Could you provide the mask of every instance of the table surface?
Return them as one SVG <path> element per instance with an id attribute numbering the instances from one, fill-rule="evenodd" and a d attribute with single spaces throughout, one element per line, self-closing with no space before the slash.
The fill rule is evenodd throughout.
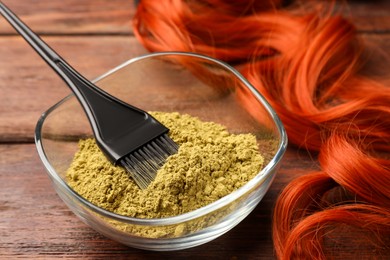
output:
<path id="1" fill-rule="evenodd" d="M 36 152 L 33 136 L 35 125 L 41 113 L 69 93 L 68 89 L 62 87 L 62 82 L 56 75 L 27 44 L 4 20 L 0 17 L 0 258 L 113 258 L 122 258 L 153 259 L 157 257 L 173 259 L 186 257 L 193 258 L 206 257 L 212 259 L 274 259 L 271 229 L 272 208 L 277 197 L 284 186 L 294 178 L 316 168 L 317 164 L 314 158 L 292 147 L 288 148 L 282 167 L 269 191 L 254 211 L 241 223 L 228 233 L 207 244 L 185 250 L 173 252 L 150 252 L 127 247 L 104 237 L 81 222 L 62 202 L 55 192 Z M 131 19 L 135 11 L 132 0 L 65 0 L 59 1 L 43 0 L 37 1 L 15 0 L 4 0 L 5 3 L 72 65 L 88 78 L 92 79 L 121 63 L 131 58 L 147 52 L 137 41 L 132 34 Z M 372 46 L 386 54 L 390 55 L 390 0 L 377 0 L 375 1 L 351 1 L 345 12 L 354 22 L 363 38 Z M 374 251 L 359 244 L 353 243 L 353 234 L 344 234 L 345 242 L 332 245 L 333 255 L 341 259 L 369 258 L 375 255 Z M 380 252 L 377 258 L 390 259 L 390 254 Z M 386 60 L 379 57 L 378 62 Z M 387 68 L 388 77 L 390 72 Z"/>

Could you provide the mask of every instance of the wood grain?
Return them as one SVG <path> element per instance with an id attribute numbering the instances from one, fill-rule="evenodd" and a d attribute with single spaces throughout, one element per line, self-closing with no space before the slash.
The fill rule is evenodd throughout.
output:
<path id="1" fill-rule="evenodd" d="M 35 52 L 21 37 L 15 36 L 0 37 L 0 142 L 32 141 L 34 128 L 40 114 L 71 92 L 56 74 Z M 133 37 L 119 36 L 112 37 L 98 36 L 79 36 L 73 37 L 52 36 L 43 38 L 78 71 L 91 80 L 129 59 L 140 55 L 146 52 L 142 46 L 137 43 Z"/>
<path id="2" fill-rule="evenodd" d="M 350 3 L 347 5 L 343 5 L 343 13 L 345 17 L 350 18 L 353 23 L 356 27 L 358 31 L 362 32 L 377 33 L 381 33 L 381 34 L 390 32 L 390 1 L 386 0 L 373 0 L 369 1 L 355 0 L 351 0 L 349 1 L 344 1 Z"/>
<path id="3" fill-rule="evenodd" d="M 81 1 L 75 0 L 64 0 L 60 1 L 44 0 L 4 0 L 3 2 L 13 10 L 34 30 L 40 34 L 83 34 L 132 34 L 132 26 L 131 19 L 135 12 L 135 5 L 133 0 L 85 0 Z M 348 5 L 343 4 L 343 0 L 339 3 L 343 14 L 351 19 L 359 31 L 385 33 L 390 31 L 390 1 L 386 0 L 374 0 L 370 1 L 354 0 L 350 0 Z M 0 19 L 0 34 L 17 34 L 4 20 Z"/>
<path id="4" fill-rule="evenodd" d="M 102 236 L 87 226 L 74 215 L 57 196 L 39 159 L 33 141 L 33 134 L 36 122 L 41 113 L 70 92 L 55 74 L 41 59 L 15 32 L 4 20 L 0 18 L 0 259 L 24 258 L 29 259 L 173 259 L 274 259 L 271 226 L 272 209 L 278 195 L 285 185 L 298 176 L 305 174 L 318 167 L 315 158 L 290 146 L 287 152 L 282 167 L 269 191 L 256 209 L 243 222 L 223 236 L 207 244 L 191 249 L 175 252 L 151 252 L 129 248 Z M 132 36 L 131 19 L 135 11 L 132 0 L 64 0 L 60 1 L 44 0 L 2 0 L 32 28 L 40 34 L 61 55 L 90 80 L 125 61 L 146 52 Z M 390 50 L 390 0 L 361 1 L 355 0 L 346 5 L 343 13 L 351 18 L 371 50 L 368 54 L 369 60 L 365 68 L 368 73 L 389 78 Z M 390 259 L 390 252 L 385 248 L 379 250 L 359 242 L 359 232 L 344 229 L 341 238 L 327 242 L 327 254 L 334 259 Z"/>
<path id="5" fill-rule="evenodd" d="M 64 34 L 132 34 L 131 22 L 135 9 L 133 0 L 85 0 L 81 1 L 77 0 L 63 0 L 59 1 L 45 0 L 4 0 L 3 2 L 12 10 L 30 27 L 39 34 L 56 34 L 54 35 Z M 0 19 L 0 34 L 16 34 L 14 30 L 2 19 Z"/>

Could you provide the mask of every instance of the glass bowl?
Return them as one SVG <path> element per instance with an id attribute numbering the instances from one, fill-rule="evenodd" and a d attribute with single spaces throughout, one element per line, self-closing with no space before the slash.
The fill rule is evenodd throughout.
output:
<path id="1" fill-rule="evenodd" d="M 161 251 L 178 250 L 200 245 L 220 236 L 235 226 L 251 212 L 261 200 L 271 185 L 287 146 L 287 137 L 283 125 L 266 100 L 231 66 L 212 58 L 191 53 L 167 52 L 150 54 L 132 59 L 120 65 L 94 81 L 99 87 L 126 102 L 147 111 L 177 112 L 194 116 L 204 121 L 211 121 L 224 125 L 232 133 L 253 133 L 257 138 L 259 150 L 265 159 L 264 167 L 255 177 L 239 189 L 208 205 L 193 211 L 177 216 L 158 219 L 139 219 L 116 214 L 105 210 L 89 202 L 67 185 L 66 172 L 78 148 L 79 139 L 92 136 L 92 130 L 81 106 L 73 95 L 67 96 L 43 114 L 37 124 L 35 138 L 37 150 L 57 193 L 70 209 L 89 226 L 107 237 L 129 246 L 142 249 Z M 132 231 L 138 229 L 151 230 L 155 232 L 171 230 L 170 234 L 157 238 L 140 235 Z"/>

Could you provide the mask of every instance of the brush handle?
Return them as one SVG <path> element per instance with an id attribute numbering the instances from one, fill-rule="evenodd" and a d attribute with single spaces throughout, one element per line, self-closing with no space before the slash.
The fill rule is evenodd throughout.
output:
<path id="1" fill-rule="evenodd" d="M 23 23 L 14 13 L 1 2 L 0 3 L 0 12 L 5 18 L 15 29 L 20 35 L 24 37 L 27 41 L 40 55 L 45 61 L 49 63 L 59 61 L 63 61 L 61 57 L 56 53 L 43 41 L 36 34 L 31 31 L 28 26 Z"/>
<path id="2" fill-rule="evenodd" d="M 7 7 L 0 1 L 0 12 L 5 18 L 14 28 L 30 45 L 46 62 L 52 69 L 56 71 L 59 76 L 65 81 L 72 91 L 77 97 L 84 107 L 88 104 L 85 104 L 84 97 L 80 92 L 84 87 L 78 86 L 82 84 L 86 85 L 94 91 L 102 92 L 103 96 L 107 94 L 102 91 L 97 89 L 93 86 L 79 73 L 75 70 L 48 45 L 25 24 Z"/>
<path id="3" fill-rule="evenodd" d="M 71 67 L 54 51 L 37 35 L 25 24 L 7 7 L 0 1 L 0 12 L 4 17 L 14 28 L 30 45 L 62 78 L 66 79 L 67 77 L 61 68 L 57 66 L 57 63 L 61 63 L 69 67 Z"/>
<path id="4" fill-rule="evenodd" d="M 140 125 L 150 116 L 144 111 L 138 108 L 132 106 L 110 95 L 90 82 L 75 70 L 26 25 L 9 9 L 0 1 L 0 12 L 15 29 L 33 48 L 57 73 L 65 82 L 76 96 L 83 108 L 88 118 L 98 143 L 107 156 L 111 161 L 116 162 L 125 154 L 126 150 L 125 144 L 119 149 L 113 149 L 112 140 L 124 135 L 124 132 L 134 128 L 134 125 Z"/>

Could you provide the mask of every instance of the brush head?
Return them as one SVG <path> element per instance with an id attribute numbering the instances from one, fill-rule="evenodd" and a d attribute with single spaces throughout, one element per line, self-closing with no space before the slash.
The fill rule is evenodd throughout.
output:
<path id="1" fill-rule="evenodd" d="M 146 188 L 155 177 L 158 170 L 163 164 L 167 157 L 177 152 L 178 146 L 167 134 L 169 129 L 162 124 L 149 114 L 141 109 L 132 106 L 102 92 L 91 94 L 91 90 L 84 90 L 84 95 L 88 97 L 89 103 L 93 103 L 90 109 L 93 120 L 90 120 L 97 143 L 102 151 L 111 162 L 116 165 L 122 165 L 128 172 L 141 189 Z"/>
<path id="2" fill-rule="evenodd" d="M 135 181 L 142 189 L 146 188 L 155 177 L 158 170 L 165 161 L 167 157 L 177 152 L 179 146 L 166 134 L 170 130 L 145 111 L 130 105 L 112 96 L 88 82 L 74 80 L 81 86 L 78 86 L 82 95 L 82 98 L 88 101 L 83 107 L 86 111 L 92 127 L 97 144 L 105 155 L 113 164 L 124 166 Z"/>
<path id="3" fill-rule="evenodd" d="M 145 189 L 154 179 L 156 176 L 157 172 L 161 167 L 169 156 L 176 153 L 178 150 L 178 145 L 166 134 L 164 134 L 159 137 L 154 139 L 150 142 L 141 147 L 135 151 L 124 157 L 118 162 L 127 170 L 129 174 L 141 189 Z"/>

